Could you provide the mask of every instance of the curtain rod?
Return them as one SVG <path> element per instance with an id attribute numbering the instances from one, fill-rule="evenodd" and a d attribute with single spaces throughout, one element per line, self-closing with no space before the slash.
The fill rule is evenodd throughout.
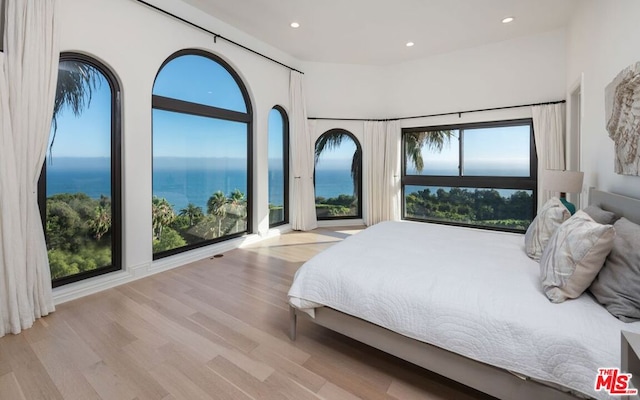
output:
<path id="1" fill-rule="evenodd" d="M 224 36 L 211 31 L 203 27 L 185 19 L 170 12 L 151 4 L 143 0 L 135 0 L 135 1 L 173 18 L 207 33 L 214 36 L 214 43 L 216 43 L 217 39 L 221 39 L 245 50 L 291 70 L 304 74 L 304 72 L 298 70 L 272 58 L 259 52 L 252 49 L 230 39 Z"/>
<path id="2" fill-rule="evenodd" d="M 508 109 L 527 107 L 545 105 L 566 103 L 566 100 L 555 101 L 509 106 L 497 107 L 462 111 L 441 113 L 416 116 L 401 117 L 385 119 L 371 119 L 349 118 L 340 118 L 318 117 L 309 117 L 310 120 L 321 120 L 344 121 L 370 121 L 379 122 L 394 121 L 442 116 L 453 115 L 458 115 L 458 117 L 465 113 L 469 113 L 490 111 Z"/>

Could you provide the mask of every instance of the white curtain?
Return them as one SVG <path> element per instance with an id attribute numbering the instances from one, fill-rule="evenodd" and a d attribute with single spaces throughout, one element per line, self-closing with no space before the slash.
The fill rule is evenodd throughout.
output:
<path id="1" fill-rule="evenodd" d="M 400 198 L 398 145 L 400 140 L 399 132 L 400 130 L 398 121 L 365 121 L 364 128 L 363 152 L 364 156 L 364 194 L 364 223 L 369 226 L 385 220 L 399 220 Z"/>
<path id="2" fill-rule="evenodd" d="M 54 311 L 50 273 L 43 230 L 37 200 L 37 183 L 45 156 L 51 123 L 57 78 L 59 57 L 56 29 L 54 22 L 56 0 L 6 0 L 6 10 L 4 48 L 4 73 L 0 78 L 2 88 L 1 95 L 0 156 L 2 168 L 0 172 L 0 213 L 2 220 L 0 227 L 0 337 L 10 332 L 17 333 L 31 326 L 36 319 Z"/>
<path id="3" fill-rule="evenodd" d="M 551 196 L 550 191 L 544 190 L 543 171 L 547 169 L 552 169 L 565 170 L 565 104 L 549 104 L 551 105 L 532 106 L 532 112 L 533 124 L 538 160 L 538 210 Z"/>
<path id="4" fill-rule="evenodd" d="M 290 102 L 291 106 L 290 121 L 290 152 L 293 181 L 291 196 L 291 223 L 292 229 L 305 231 L 315 229 L 317 224 L 315 205 L 313 175 L 314 167 L 313 146 L 307 124 L 306 104 L 303 77 L 299 72 L 291 71 L 290 78 Z"/>

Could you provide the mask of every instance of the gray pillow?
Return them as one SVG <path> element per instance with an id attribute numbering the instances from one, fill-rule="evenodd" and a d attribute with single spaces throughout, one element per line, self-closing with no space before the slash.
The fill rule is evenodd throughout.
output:
<path id="1" fill-rule="evenodd" d="M 615 213 L 608 211 L 604 210 L 598 206 L 594 205 L 590 205 L 583 210 L 583 211 L 587 213 L 593 220 L 601 224 L 609 225 L 613 224 L 617 221 L 619 217 Z"/>
<path id="2" fill-rule="evenodd" d="M 622 217 L 614 225 L 616 232 L 613 248 L 606 260 L 604 266 L 590 287 L 590 291 L 601 304 L 612 314 L 624 322 L 632 322 L 640 320 L 640 226 Z"/>
<path id="3" fill-rule="evenodd" d="M 541 279 L 544 292 L 551 302 L 558 303 L 570 299 L 579 297 L 591 284 L 603 265 L 607 256 L 612 249 L 615 232 L 612 225 L 599 224 L 583 211 L 579 210 L 558 228 L 547 244 L 541 257 L 540 262 Z"/>
<path id="4" fill-rule="evenodd" d="M 551 197 L 542 207 L 526 231 L 524 239 L 525 243 L 525 251 L 528 256 L 536 261 L 539 260 L 547 243 L 558 227 L 572 215 L 557 197 Z"/>

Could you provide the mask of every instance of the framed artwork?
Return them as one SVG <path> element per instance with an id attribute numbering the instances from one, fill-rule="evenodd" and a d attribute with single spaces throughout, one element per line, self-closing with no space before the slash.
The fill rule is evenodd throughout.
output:
<path id="1" fill-rule="evenodd" d="M 640 61 L 622 70 L 605 89 L 605 101 L 606 127 L 609 137 L 615 142 L 615 172 L 624 175 L 640 175 L 640 151 L 638 147 L 640 139 Z"/>

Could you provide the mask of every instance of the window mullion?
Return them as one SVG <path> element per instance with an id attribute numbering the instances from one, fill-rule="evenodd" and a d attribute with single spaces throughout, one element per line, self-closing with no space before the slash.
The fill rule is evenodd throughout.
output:
<path id="1" fill-rule="evenodd" d="M 464 174 L 464 129 L 459 129 L 459 164 L 458 168 L 459 172 L 459 176 L 462 177 Z"/>
<path id="2" fill-rule="evenodd" d="M 172 112 L 176 112 L 198 116 L 214 118 L 237 122 L 242 122 L 247 123 L 251 122 L 251 116 L 248 114 L 230 110 L 218 108 L 217 107 L 188 102 L 183 100 L 169 98 L 157 95 L 152 95 L 152 104 L 153 108 Z"/>

